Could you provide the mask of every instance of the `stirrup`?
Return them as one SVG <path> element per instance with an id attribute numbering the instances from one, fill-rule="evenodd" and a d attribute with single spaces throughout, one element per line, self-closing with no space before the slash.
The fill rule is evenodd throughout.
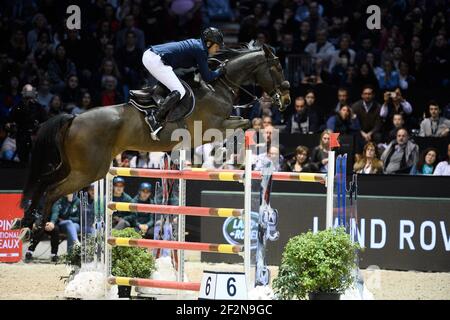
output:
<path id="1" fill-rule="evenodd" d="M 158 141 L 160 140 L 158 136 L 157 136 L 159 132 L 160 132 L 163 127 L 161 126 L 160 125 L 157 129 L 151 132 L 151 136 L 153 140 Z"/>

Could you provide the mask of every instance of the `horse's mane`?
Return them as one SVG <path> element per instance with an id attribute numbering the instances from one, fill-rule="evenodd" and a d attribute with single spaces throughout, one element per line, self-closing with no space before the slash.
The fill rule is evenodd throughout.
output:
<path id="1" fill-rule="evenodd" d="M 237 58 L 245 54 L 260 51 L 263 47 L 257 43 L 258 42 L 252 40 L 251 42 L 242 44 L 242 46 L 241 47 L 236 49 L 232 48 L 223 48 L 219 50 L 216 54 L 214 54 L 213 58 L 220 60 L 224 60 L 228 59 L 229 60 Z"/>

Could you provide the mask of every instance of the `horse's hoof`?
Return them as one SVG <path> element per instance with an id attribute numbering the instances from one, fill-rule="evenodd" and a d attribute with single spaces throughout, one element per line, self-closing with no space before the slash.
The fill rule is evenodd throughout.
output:
<path id="1" fill-rule="evenodd" d="M 22 242 L 26 242 L 30 241 L 31 237 L 31 230 L 28 228 L 23 228 L 18 237 L 18 239 L 22 241 Z"/>
<path id="2" fill-rule="evenodd" d="M 22 221 L 22 219 L 20 218 L 15 218 L 12 223 L 11 226 L 10 230 L 17 230 L 21 229 Z"/>

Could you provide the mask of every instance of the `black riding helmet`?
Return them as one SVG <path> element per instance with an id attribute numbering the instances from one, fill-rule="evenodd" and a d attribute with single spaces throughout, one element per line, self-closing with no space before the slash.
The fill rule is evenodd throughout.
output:
<path id="1" fill-rule="evenodd" d="M 217 44 L 221 47 L 225 46 L 224 45 L 224 37 L 222 33 L 219 29 L 212 27 L 207 27 L 202 33 L 202 38 L 205 43 L 209 42 Z"/>

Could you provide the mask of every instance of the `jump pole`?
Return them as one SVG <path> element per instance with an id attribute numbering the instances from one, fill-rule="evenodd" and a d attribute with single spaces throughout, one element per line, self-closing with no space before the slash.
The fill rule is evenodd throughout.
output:
<path id="1" fill-rule="evenodd" d="M 184 271 L 185 265 L 184 254 L 185 256 L 184 250 L 178 250 L 178 259 L 177 282 L 184 282 Z M 185 241 L 185 231 L 186 215 L 177 215 L 178 227 L 178 241 L 183 242 Z M 179 206 L 186 206 L 186 180 L 180 177 L 179 182 Z M 186 150 L 181 148 L 179 158 L 179 169 L 182 170 L 185 168 L 186 162 Z"/>
<path id="2" fill-rule="evenodd" d="M 247 288 L 247 292 L 251 287 L 251 281 L 250 277 L 251 269 L 251 197 L 252 187 L 251 189 L 252 179 L 252 136 L 253 132 L 251 130 L 250 134 L 246 132 L 245 139 L 245 165 L 244 188 L 244 270 Z"/>
<path id="3" fill-rule="evenodd" d="M 327 189 L 326 198 L 326 229 L 333 228 L 333 208 L 334 188 L 335 166 L 335 151 L 330 150 L 328 153 L 328 166 L 326 178 L 326 191 Z"/>
<path id="4" fill-rule="evenodd" d="M 104 227 L 105 231 L 104 242 L 105 258 L 104 256 L 105 262 L 105 268 L 104 273 L 107 279 L 111 276 L 111 268 L 112 250 L 108 243 L 108 239 L 111 234 L 112 224 L 112 210 L 106 206 L 105 209 L 105 225 Z M 106 205 L 112 201 L 112 183 L 113 175 L 108 172 L 106 176 L 106 184 L 105 189 L 106 193 L 105 198 Z M 106 283 L 105 288 L 105 295 L 106 297 L 109 289 L 108 282 L 104 282 Z M 101 194 L 101 198 L 103 198 L 103 194 Z"/>

